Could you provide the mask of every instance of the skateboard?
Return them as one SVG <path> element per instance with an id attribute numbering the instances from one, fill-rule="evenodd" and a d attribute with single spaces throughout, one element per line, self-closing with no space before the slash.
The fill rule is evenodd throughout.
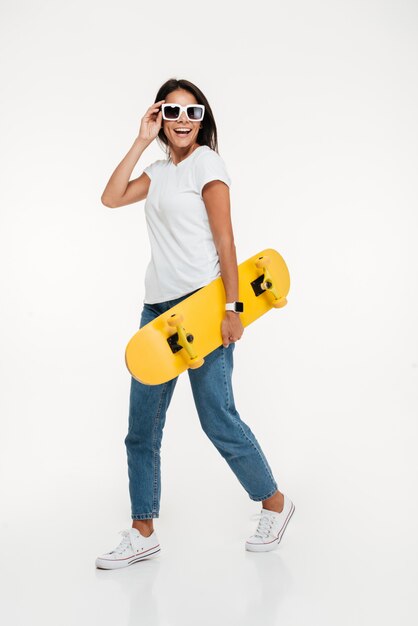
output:
<path id="1" fill-rule="evenodd" d="M 140 382 L 149 385 L 157 385 L 173 379 L 189 368 L 194 369 L 203 365 L 205 356 L 222 344 L 221 323 L 225 314 L 225 293 L 222 279 L 220 276 L 138 330 L 128 342 L 125 353 L 126 366 L 133 377 Z M 273 308 L 280 308 L 286 305 L 290 284 L 289 272 L 283 257 L 275 249 L 266 249 L 238 265 L 239 281 L 239 298 L 244 304 L 244 312 L 239 314 L 244 328 Z"/>

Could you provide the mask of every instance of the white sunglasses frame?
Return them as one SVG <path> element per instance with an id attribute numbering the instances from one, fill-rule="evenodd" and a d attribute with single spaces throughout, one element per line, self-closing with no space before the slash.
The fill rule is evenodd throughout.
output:
<path id="1" fill-rule="evenodd" d="M 164 103 L 161 108 L 162 112 L 162 118 L 167 121 L 171 121 L 175 122 L 179 120 L 183 111 L 185 111 L 187 119 L 192 122 L 200 122 L 203 120 L 205 112 L 205 106 L 202 104 L 191 104 L 184 106 L 177 103 Z M 199 107 L 202 111 L 202 117 L 198 120 L 194 120 L 190 118 L 187 111 L 188 107 Z M 165 117 L 165 107 L 170 107 L 175 106 L 179 107 L 180 111 L 179 110 L 179 115 L 176 119 L 170 118 Z"/>

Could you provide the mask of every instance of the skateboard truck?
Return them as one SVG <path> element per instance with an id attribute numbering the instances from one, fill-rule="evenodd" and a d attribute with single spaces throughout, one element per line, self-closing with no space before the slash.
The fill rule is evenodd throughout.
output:
<path id="1" fill-rule="evenodd" d="M 170 331 L 175 328 L 176 332 L 167 339 L 169 345 L 173 353 L 176 353 L 184 348 L 189 356 L 188 367 L 192 369 L 197 368 L 204 364 L 204 359 L 198 356 L 192 346 L 194 339 L 193 335 L 186 332 L 182 325 L 183 317 L 181 314 L 172 314 L 167 320 Z"/>
<path id="2" fill-rule="evenodd" d="M 286 297 L 280 297 L 275 286 L 274 282 L 268 267 L 270 264 L 270 258 L 267 256 L 262 256 L 255 262 L 256 268 L 262 269 L 263 273 L 260 277 L 251 283 L 256 296 L 267 291 L 271 292 L 273 296 L 272 306 L 275 308 L 280 308 L 286 305 L 287 301 Z"/>

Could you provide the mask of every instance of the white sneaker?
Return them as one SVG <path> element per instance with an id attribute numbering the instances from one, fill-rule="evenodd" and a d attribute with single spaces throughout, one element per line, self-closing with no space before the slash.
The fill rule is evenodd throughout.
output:
<path id="1" fill-rule="evenodd" d="M 284 494 L 284 506 L 282 512 L 278 513 L 270 510 L 262 509 L 260 514 L 258 515 L 259 519 L 258 527 L 255 533 L 246 541 L 245 548 L 250 551 L 259 552 L 274 550 L 280 542 L 284 532 L 290 519 L 293 514 L 295 507 L 290 499 Z"/>
<path id="2" fill-rule="evenodd" d="M 142 536 L 136 528 L 130 528 L 119 532 L 123 535 L 123 538 L 118 546 L 110 552 L 97 557 L 96 562 L 96 567 L 102 569 L 114 569 L 126 567 L 142 560 L 159 556 L 160 551 L 160 547 L 155 530 L 149 537 Z"/>

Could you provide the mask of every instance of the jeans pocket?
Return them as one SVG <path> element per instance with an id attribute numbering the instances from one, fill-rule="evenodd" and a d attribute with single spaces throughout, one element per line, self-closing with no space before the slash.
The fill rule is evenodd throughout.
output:
<path id="1" fill-rule="evenodd" d="M 145 303 L 144 302 L 143 307 L 140 319 L 140 324 L 139 328 L 141 328 L 150 322 L 157 317 L 158 317 L 159 314 L 152 305 Z"/>

